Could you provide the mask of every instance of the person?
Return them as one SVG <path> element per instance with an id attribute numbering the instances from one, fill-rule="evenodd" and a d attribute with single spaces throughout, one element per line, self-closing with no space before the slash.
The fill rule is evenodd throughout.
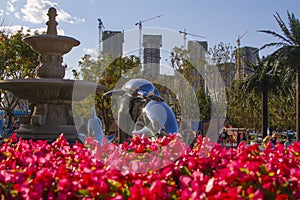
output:
<path id="1" fill-rule="evenodd" d="M 237 140 L 237 146 L 238 146 L 242 139 L 242 133 L 241 133 L 237 131 L 236 133 L 237 137 L 236 142 Z"/>
<path id="2" fill-rule="evenodd" d="M 271 136 L 267 135 L 269 136 L 266 136 L 263 140 L 262 144 L 263 148 L 266 148 L 269 142 L 271 142 Z"/>
<path id="3" fill-rule="evenodd" d="M 292 141 L 289 139 L 287 139 L 284 143 L 284 145 L 286 148 L 292 144 Z"/>
<path id="4" fill-rule="evenodd" d="M 274 147 L 276 145 L 277 141 L 276 133 L 275 135 L 274 133 L 270 139 L 270 143 L 271 141 L 273 145 L 272 146 Z"/>
<path id="5" fill-rule="evenodd" d="M 4 115 L 4 111 L 0 111 L 0 137 L 3 138 L 3 130 L 5 122 L 6 121 Z"/>
<path id="6" fill-rule="evenodd" d="M 247 142 L 245 143 L 250 144 L 252 139 L 250 132 L 248 132 L 247 135 Z"/>
<path id="7" fill-rule="evenodd" d="M 228 139 L 228 134 L 225 128 L 222 129 L 222 134 L 221 132 L 219 140 L 221 145 L 225 145 L 226 143 L 227 137 Z"/>
<path id="8" fill-rule="evenodd" d="M 270 136 L 272 135 L 272 131 L 271 127 L 268 127 L 267 130 L 267 135 Z"/>

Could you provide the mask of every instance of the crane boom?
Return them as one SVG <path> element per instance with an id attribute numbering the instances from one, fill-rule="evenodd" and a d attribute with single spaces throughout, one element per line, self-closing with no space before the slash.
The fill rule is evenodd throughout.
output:
<path id="1" fill-rule="evenodd" d="M 183 30 L 185 31 L 179 31 L 180 34 L 183 34 L 184 44 L 184 48 L 186 48 L 186 36 L 189 35 L 195 37 L 207 38 L 204 36 L 198 35 L 186 32 L 186 29 Z"/>
<path id="2" fill-rule="evenodd" d="M 143 20 L 139 20 L 141 21 L 134 23 L 136 24 L 134 25 L 139 27 L 139 57 L 141 61 L 142 58 L 142 24 L 148 21 L 153 20 L 157 18 L 160 18 L 162 15 L 163 14 L 156 16 Z"/>
<path id="3" fill-rule="evenodd" d="M 143 23 L 154 19 L 158 18 L 162 16 L 162 14 L 160 15 L 146 19 L 140 22 L 142 22 Z"/>
<path id="4" fill-rule="evenodd" d="M 245 31 L 241 36 L 238 36 L 238 40 L 239 40 L 249 31 Z"/>

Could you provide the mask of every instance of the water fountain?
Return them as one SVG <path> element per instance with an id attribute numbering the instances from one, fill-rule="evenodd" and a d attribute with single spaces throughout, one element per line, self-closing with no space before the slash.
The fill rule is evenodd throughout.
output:
<path id="1" fill-rule="evenodd" d="M 6 90 L 10 91 L 19 98 L 23 99 L 27 99 L 30 103 L 32 115 L 28 121 L 21 123 L 20 128 L 16 131 L 18 136 L 25 139 L 31 139 L 38 140 L 38 139 L 54 141 L 62 132 L 70 143 L 74 143 L 78 136 L 74 122 L 74 118 L 72 112 L 72 101 L 79 101 L 87 97 L 94 88 L 98 91 L 106 89 L 106 87 L 90 82 L 76 80 L 76 96 L 72 95 L 75 80 L 68 79 L 64 79 L 66 68 L 62 65 L 63 59 L 63 55 L 71 51 L 72 48 L 81 44 L 78 40 L 70 37 L 57 35 L 57 23 L 55 19 L 57 15 L 55 8 L 51 7 L 48 11 L 49 20 L 46 24 L 47 26 L 47 33 L 45 34 L 32 36 L 24 38 L 24 42 L 30 45 L 33 50 L 39 54 L 39 64 L 36 68 L 36 78 L 6 80 L 0 81 L 0 88 Z"/>

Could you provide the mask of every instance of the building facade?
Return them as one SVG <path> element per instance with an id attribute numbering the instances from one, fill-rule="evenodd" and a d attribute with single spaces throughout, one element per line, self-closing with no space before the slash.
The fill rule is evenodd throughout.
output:
<path id="1" fill-rule="evenodd" d="M 225 63 L 217 65 L 217 67 L 224 82 L 224 84 L 225 88 L 229 88 L 230 87 L 232 83 L 235 78 L 236 72 L 235 68 L 236 68 L 234 63 Z"/>
<path id="2" fill-rule="evenodd" d="M 208 49 L 208 45 L 207 41 L 188 41 L 188 46 L 187 51 L 188 49 L 189 58 L 191 59 L 191 63 L 194 67 L 194 69 L 192 70 L 190 75 L 192 82 L 191 84 L 194 90 L 194 91 L 198 91 L 200 88 L 200 87 L 204 86 L 204 80 L 206 68 L 205 69 L 206 61 L 205 63 L 206 54 Z"/>
<path id="3" fill-rule="evenodd" d="M 250 75 L 251 75 L 253 69 L 249 66 L 249 63 L 254 63 L 252 64 L 257 65 L 257 62 L 258 48 L 253 47 L 249 47 L 245 46 L 240 49 L 241 57 L 241 67 L 242 65 L 241 73 L 242 77 L 246 77 Z"/>
<path id="4" fill-rule="evenodd" d="M 107 30 L 102 32 L 102 42 L 103 40 L 102 47 L 103 55 L 104 59 L 110 58 L 112 61 L 119 57 L 123 55 L 123 50 L 124 36 L 124 32 L 118 31 L 113 31 Z"/>
<path id="5" fill-rule="evenodd" d="M 144 49 L 143 58 L 143 71 L 144 75 L 145 75 L 151 79 L 152 79 L 159 76 L 160 74 L 160 61 L 161 57 L 160 53 L 160 49 L 162 46 L 162 36 L 160 35 L 143 35 L 143 45 Z"/>

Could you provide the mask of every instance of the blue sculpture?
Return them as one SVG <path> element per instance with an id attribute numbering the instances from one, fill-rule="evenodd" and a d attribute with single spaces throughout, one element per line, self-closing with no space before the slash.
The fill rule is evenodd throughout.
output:
<path id="1" fill-rule="evenodd" d="M 114 135 L 105 136 L 104 131 L 103 133 L 103 128 L 101 120 L 97 117 L 94 106 L 93 108 L 92 106 L 92 117 L 88 119 L 87 126 L 88 137 L 90 137 L 94 136 L 94 139 L 101 145 L 99 146 L 103 146 L 103 139 L 105 138 L 108 143 L 112 141 L 114 139 Z M 85 137 L 87 137 L 83 134 L 79 134 L 79 139 L 84 143 L 85 141 Z"/>
<path id="2" fill-rule="evenodd" d="M 175 115 L 170 107 L 165 103 L 163 98 L 160 96 L 159 92 L 151 82 L 147 80 L 143 79 L 131 79 L 123 85 L 120 90 L 111 90 L 103 95 L 110 95 L 115 94 L 122 97 L 118 114 L 118 123 L 120 131 L 122 131 L 128 134 L 133 133 L 145 134 L 148 136 L 154 136 L 163 132 L 172 134 L 178 132 L 178 125 L 176 120 Z M 121 139 L 120 138 L 127 137 L 123 135 L 119 135 L 119 142 L 121 143 L 127 140 L 129 138 Z"/>

